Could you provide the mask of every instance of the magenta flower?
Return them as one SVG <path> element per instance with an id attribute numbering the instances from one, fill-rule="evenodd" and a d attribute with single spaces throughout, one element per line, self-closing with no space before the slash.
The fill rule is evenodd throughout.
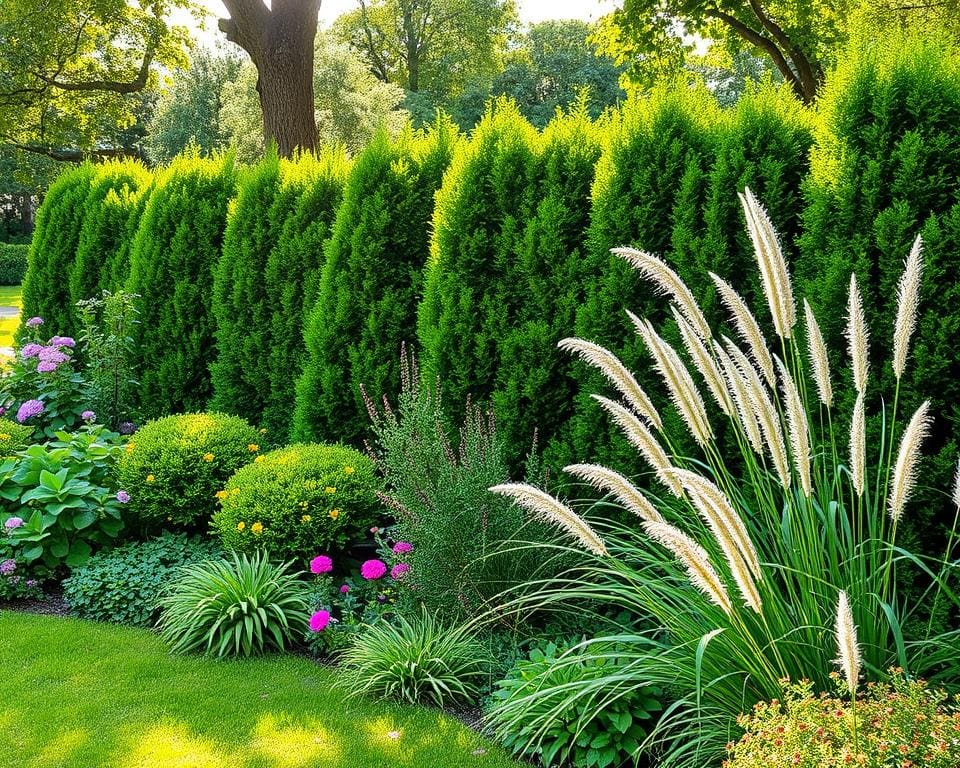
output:
<path id="1" fill-rule="evenodd" d="M 56 371 L 57 367 L 58 367 L 56 363 L 51 362 L 47 361 L 40 361 L 37 366 L 37 372 L 42 373 L 50 373 Z"/>
<path id="2" fill-rule="evenodd" d="M 393 566 L 390 573 L 391 577 L 395 580 L 399 580 L 410 570 L 410 566 L 406 563 L 401 562 Z"/>
<path id="3" fill-rule="evenodd" d="M 312 614 L 309 621 L 309 627 L 311 632 L 319 632 L 324 630 L 329 624 L 331 616 L 329 611 L 325 610 L 319 610 Z"/>
<path id="4" fill-rule="evenodd" d="M 12 559 L 6 559 L 0 563 L 0 574 L 5 575 L 9 575 L 13 573 L 16 569 L 16 562 Z"/>
<path id="5" fill-rule="evenodd" d="M 30 358 L 38 356 L 39 352 L 43 349 L 42 345 L 35 343 L 29 343 L 24 345 L 20 352 L 21 357 L 24 359 Z"/>
<path id="6" fill-rule="evenodd" d="M 76 346 L 76 342 L 72 337 L 62 336 L 53 336 L 48 342 L 49 345 L 72 348 Z"/>
<path id="7" fill-rule="evenodd" d="M 412 551 L 413 547 L 409 542 L 403 541 L 399 541 L 395 543 L 392 549 L 392 552 L 397 555 L 405 554 Z"/>
<path id="8" fill-rule="evenodd" d="M 34 399 L 23 402 L 18 410 L 16 418 L 19 423 L 23 423 L 33 417 L 40 415 L 44 410 L 44 406 L 41 400 Z"/>
<path id="9" fill-rule="evenodd" d="M 116 493 L 116 498 L 118 502 L 125 504 L 129 502 L 131 497 L 125 490 L 121 490 Z"/>
<path id="10" fill-rule="evenodd" d="M 24 323 L 28 327 L 38 327 L 44 324 L 43 317 L 36 316 L 29 319 Z"/>
<path id="11" fill-rule="evenodd" d="M 313 574 L 321 574 L 330 573 L 333 569 L 333 561 L 328 555 L 320 555 L 310 560 L 310 569 Z"/>
<path id="12" fill-rule="evenodd" d="M 345 594 L 349 593 L 350 589 L 349 585 L 347 584 L 343 584 L 339 589 L 340 594 Z"/>
<path id="13" fill-rule="evenodd" d="M 4 524 L 6 529 L 11 530 L 18 528 L 24 525 L 24 520 L 19 517 L 9 517 Z"/>
<path id="14" fill-rule="evenodd" d="M 91 410 L 86 410 L 81 414 L 81 418 L 85 421 L 89 422 L 93 422 L 96 418 L 96 413 Z"/>
<path id="15" fill-rule="evenodd" d="M 378 559 L 372 559 L 364 562 L 361 566 L 361 576 L 366 580 L 376 580 L 382 578 L 387 572 L 387 565 Z"/>

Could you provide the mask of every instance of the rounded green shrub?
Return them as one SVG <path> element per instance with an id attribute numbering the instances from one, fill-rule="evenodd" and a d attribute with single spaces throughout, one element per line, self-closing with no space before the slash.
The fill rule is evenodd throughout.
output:
<path id="1" fill-rule="evenodd" d="M 0 455 L 9 456 L 29 445 L 35 430 L 33 425 L 19 423 L 11 419 L 0 418 Z"/>
<path id="2" fill-rule="evenodd" d="M 218 544 L 182 534 L 164 533 L 158 537 L 142 541 L 131 542 L 114 549 L 95 554 L 83 564 L 73 569 L 70 576 L 63 582 L 64 594 L 72 613 L 82 618 L 148 627 L 152 626 L 159 610 L 158 602 L 162 590 L 177 574 L 179 568 L 185 565 L 219 558 L 222 554 Z"/>
<path id="3" fill-rule="evenodd" d="M 97 166 L 85 204 L 85 213 L 69 281 L 71 304 L 98 296 L 105 290 L 113 291 L 122 285 L 115 282 L 115 271 L 125 276 L 127 269 L 118 265 L 128 261 L 131 236 L 130 222 L 139 212 L 139 191 L 148 185 L 151 176 L 139 162 L 126 160 L 109 162 Z"/>
<path id="4" fill-rule="evenodd" d="M 140 397 L 140 411 L 147 417 L 204 409 L 211 395 L 210 367 L 215 349 L 215 322 L 211 307 L 214 269 L 219 258 L 227 216 L 227 207 L 234 190 L 235 174 L 231 158 L 203 159 L 184 155 L 158 174 L 131 247 L 131 265 L 126 291 L 141 295 L 139 323 L 133 328 Z"/>
<path id="5" fill-rule="evenodd" d="M 29 249 L 29 244 L 16 244 L 0 243 L 0 285 L 19 285 L 23 282 L 27 269 Z"/>
<path id="6" fill-rule="evenodd" d="M 273 556 L 304 562 L 321 553 L 343 549 L 348 544 L 365 537 L 368 528 L 378 521 L 382 513 L 377 497 L 379 486 L 372 461 L 357 451 L 339 445 L 297 444 L 264 454 L 236 472 L 219 492 L 220 508 L 213 517 L 213 525 L 226 549 L 247 552 L 264 549 Z"/>
<path id="7" fill-rule="evenodd" d="M 395 392 L 400 347 L 403 341 L 413 341 L 417 306 L 429 244 L 429 225 L 434 195 L 450 156 L 456 133 L 448 123 L 441 122 L 423 137 L 409 131 L 394 142 L 381 132 L 359 156 L 353 165 L 327 248 L 318 295 L 304 331 L 308 357 L 297 385 L 294 438 L 303 441 L 335 440 L 358 445 L 370 429 L 361 386 L 374 398 Z"/>
<path id="8" fill-rule="evenodd" d="M 37 214 L 35 229 L 29 252 L 27 273 L 24 279 L 21 317 L 25 320 L 35 316 L 43 317 L 48 327 L 61 335 L 76 336 L 76 318 L 70 293 L 70 279 L 85 215 L 85 205 L 91 184 L 96 176 L 96 169 L 92 164 L 86 163 L 63 172 L 50 187 Z M 17 338 L 24 334 L 26 328 L 22 325 Z"/>
<path id="9" fill-rule="evenodd" d="M 129 527 L 141 534 L 172 528 L 200 530 L 216 509 L 218 492 L 234 472 L 254 459 L 259 450 L 257 430 L 240 417 L 211 413 L 196 413 L 164 417 L 147 423 L 131 438 L 118 464 L 117 470 L 119 483 L 130 495 L 131 499 L 125 511 Z"/>

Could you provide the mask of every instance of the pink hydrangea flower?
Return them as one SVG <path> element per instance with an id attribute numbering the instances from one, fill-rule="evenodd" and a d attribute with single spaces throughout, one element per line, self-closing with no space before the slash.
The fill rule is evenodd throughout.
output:
<path id="1" fill-rule="evenodd" d="M 333 559 L 326 555 L 320 555 L 310 560 L 310 569 L 313 574 L 323 574 L 332 572 L 333 568 Z"/>
<path id="2" fill-rule="evenodd" d="M 56 363 L 51 362 L 47 361 L 40 361 L 37 366 L 37 373 L 50 373 L 56 371 L 57 367 L 58 367 Z"/>
<path id="3" fill-rule="evenodd" d="M 376 580 L 382 578 L 387 572 L 387 565 L 378 559 L 372 559 L 364 562 L 361 566 L 361 576 L 367 580 Z"/>
<path id="4" fill-rule="evenodd" d="M 325 610 L 319 610 L 312 614 L 309 621 L 309 627 L 311 632 L 321 632 L 328 626 L 331 616 L 329 611 Z"/>
<path id="5" fill-rule="evenodd" d="M 38 356 L 43 347 L 42 345 L 35 343 L 29 343 L 24 345 L 20 351 L 20 356 L 24 359 L 30 358 Z"/>
<path id="6" fill-rule="evenodd" d="M 43 317 L 36 316 L 29 319 L 24 323 L 28 327 L 38 327 L 44 324 Z"/>
<path id="7" fill-rule="evenodd" d="M 399 541 L 395 543 L 392 549 L 394 554 L 399 555 L 407 553 L 412 551 L 413 547 L 409 542 L 403 541 Z"/>
<path id="8" fill-rule="evenodd" d="M 16 417 L 17 421 L 22 424 L 30 418 L 40 415 L 44 410 L 44 406 L 41 400 L 35 399 L 31 399 L 22 403 L 18 410 Z"/>
<path id="9" fill-rule="evenodd" d="M 121 503 L 125 504 L 130 501 L 130 497 L 129 493 L 124 490 L 119 490 L 116 495 L 116 500 Z"/>
<path id="10" fill-rule="evenodd" d="M 85 421 L 91 422 L 96 419 L 96 415 L 94 411 L 90 410 L 86 410 L 81 414 L 81 418 Z"/>
<path id="11" fill-rule="evenodd" d="M 345 594 L 349 593 L 350 589 L 350 588 L 348 584 L 343 584 L 340 588 L 339 590 L 341 594 Z"/>
<path id="12" fill-rule="evenodd" d="M 9 517 L 4 524 L 6 529 L 11 530 L 18 528 L 24 525 L 24 520 L 19 517 Z"/>
<path id="13" fill-rule="evenodd" d="M 399 580 L 410 570 L 410 566 L 406 563 L 401 562 L 394 565 L 390 573 L 391 577 L 395 580 Z"/>

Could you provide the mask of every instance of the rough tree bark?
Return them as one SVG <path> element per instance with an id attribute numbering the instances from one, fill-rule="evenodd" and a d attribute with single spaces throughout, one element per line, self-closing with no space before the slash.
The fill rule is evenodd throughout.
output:
<path id="1" fill-rule="evenodd" d="M 273 0 L 269 9 L 262 0 L 222 0 L 230 15 L 230 19 L 219 19 L 219 26 L 229 39 L 247 52 L 258 72 L 257 89 L 262 109 L 265 141 L 275 141 L 281 156 L 289 157 L 298 149 L 315 150 L 317 146 L 317 132 L 314 114 L 314 98 L 313 79 L 314 49 L 320 0 Z"/>

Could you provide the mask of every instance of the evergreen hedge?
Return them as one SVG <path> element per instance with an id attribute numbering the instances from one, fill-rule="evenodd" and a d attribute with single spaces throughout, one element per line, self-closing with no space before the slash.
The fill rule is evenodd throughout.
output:
<path id="1" fill-rule="evenodd" d="M 423 137 L 408 130 L 395 142 L 381 131 L 358 156 L 348 178 L 346 189 L 326 248 L 318 295 L 304 331 L 308 357 L 297 387 L 294 436 L 297 441 L 337 440 L 355 445 L 369 432 L 369 422 L 360 387 L 364 387 L 375 399 L 399 389 L 399 354 L 402 341 L 413 341 L 417 302 L 422 289 L 422 273 L 429 251 L 429 224 L 434 196 L 450 157 L 456 134 L 449 123 L 442 120 Z"/>
<path id="2" fill-rule="evenodd" d="M 96 174 L 95 166 L 87 163 L 68 169 L 58 177 L 50 187 L 38 212 L 28 258 L 28 266 L 23 285 L 21 317 L 25 320 L 35 316 L 42 316 L 51 334 L 74 335 L 77 329 L 75 313 L 70 292 L 70 279 L 84 220 L 86 199 Z M 18 339 L 23 335 L 24 329 L 22 325 L 17 334 Z"/>
<path id="3" fill-rule="evenodd" d="M 23 282 L 27 269 L 29 249 L 29 244 L 0 243 L 0 285 L 10 286 L 19 285 Z"/>
<path id="4" fill-rule="evenodd" d="M 203 409 L 212 394 L 209 367 L 215 355 L 215 322 L 212 311 L 213 275 L 221 250 L 229 201 L 234 192 L 236 175 L 231 156 L 209 159 L 183 155 L 158 174 L 131 247 L 131 270 L 126 289 L 141 296 L 139 323 L 134 327 L 135 363 L 139 381 L 140 411 L 146 418 Z"/>

